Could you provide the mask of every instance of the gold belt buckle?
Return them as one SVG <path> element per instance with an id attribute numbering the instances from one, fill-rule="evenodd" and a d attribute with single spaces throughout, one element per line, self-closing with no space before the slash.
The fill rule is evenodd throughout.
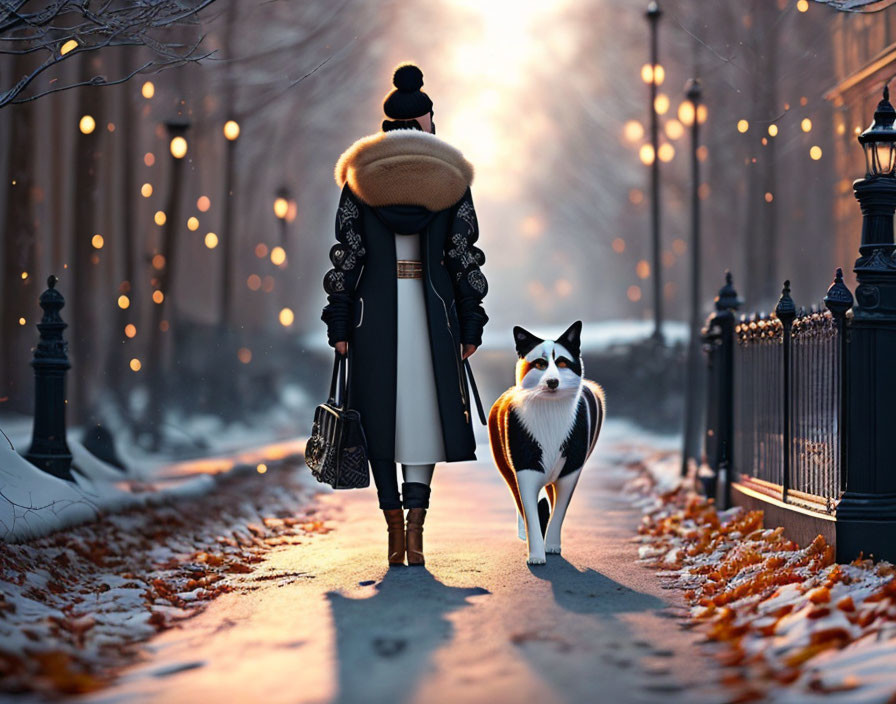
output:
<path id="1" fill-rule="evenodd" d="M 413 260 L 397 260 L 397 278 L 402 279 L 413 279 L 422 278 L 422 262 Z"/>

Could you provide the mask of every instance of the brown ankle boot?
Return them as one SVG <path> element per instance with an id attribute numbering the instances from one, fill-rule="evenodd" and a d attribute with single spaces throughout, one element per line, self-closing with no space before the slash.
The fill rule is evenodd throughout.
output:
<path id="1" fill-rule="evenodd" d="M 404 513 L 402 508 L 395 509 L 383 510 L 386 520 L 388 528 L 388 560 L 389 564 L 404 564 L 405 554 Z"/>
<path id="2" fill-rule="evenodd" d="M 418 508 L 412 508 L 407 511 L 406 544 L 408 565 L 425 565 L 423 549 L 423 525 L 426 514 L 426 509 Z"/>

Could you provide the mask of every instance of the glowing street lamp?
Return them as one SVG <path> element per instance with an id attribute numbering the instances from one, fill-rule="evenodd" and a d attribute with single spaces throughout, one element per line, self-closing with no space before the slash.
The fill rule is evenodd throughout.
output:
<path id="1" fill-rule="evenodd" d="M 286 186 L 282 186 L 277 190 L 273 206 L 274 212 L 280 224 L 280 243 L 281 247 L 285 247 L 287 242 L 287 225 L 291 221 L 290 214 L 294 208 L 294 204 L 289 190 Z"/>
<path id="2" fill-rule="evenodd" d="M 222 226 L 220 239 L 222 247 L 222 267 L 220 301 L 220 316 L 219 323 L 223 334 L 229 327 L 232 320 L 232 297 L 231 282 L 235 241 L 235 233 L 233 228 L 235 195 L 234 193 L 236 150 L 237 142 L 240 135 L 240 124 L 234 119 L 228 119 L 225 123 L 222 130 L 226 140 L 224 209 Z"/>
<path id="3" fill-rule="evenodd" d="M 889 101 L 889 88 L 885 86 L 883 92 L 883 97 L 877 106 L 871 126 L 859 135 L 858 140 L 864 149 L 866 160 L 866 178 L 893 175 L 896 156 L 896 130 L 893 125 L 896 120 L 896 111 Z"/>

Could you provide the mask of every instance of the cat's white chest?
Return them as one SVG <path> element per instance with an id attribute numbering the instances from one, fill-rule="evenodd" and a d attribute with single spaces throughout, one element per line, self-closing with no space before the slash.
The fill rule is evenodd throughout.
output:
<path id="1" fill-rule="evenodd" d="M 553 399 L 530 399 L 520 407 L 519 412 L 522 424 L 541 449 L 542 461 L 546 484 L 555 481 L 564 464 L 564 459 L 561 454 L 563 444 L 573 425 L 578 396 L 567 402 Z"/>

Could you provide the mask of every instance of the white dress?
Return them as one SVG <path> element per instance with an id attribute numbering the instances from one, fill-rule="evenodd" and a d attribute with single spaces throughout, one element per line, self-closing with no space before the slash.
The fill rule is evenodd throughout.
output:
<path id="1" fill-rule="evenodd" d="M 424 291 L 425 280 L 421 278 L 411 279 L 397 278 L 397 363 L 395 461 L 402 464 L 429 464 L 445 461 L 445 450 L 435 382 Z M 396 235 L 396 259 L 421 261 L 419 234 Z"/>

